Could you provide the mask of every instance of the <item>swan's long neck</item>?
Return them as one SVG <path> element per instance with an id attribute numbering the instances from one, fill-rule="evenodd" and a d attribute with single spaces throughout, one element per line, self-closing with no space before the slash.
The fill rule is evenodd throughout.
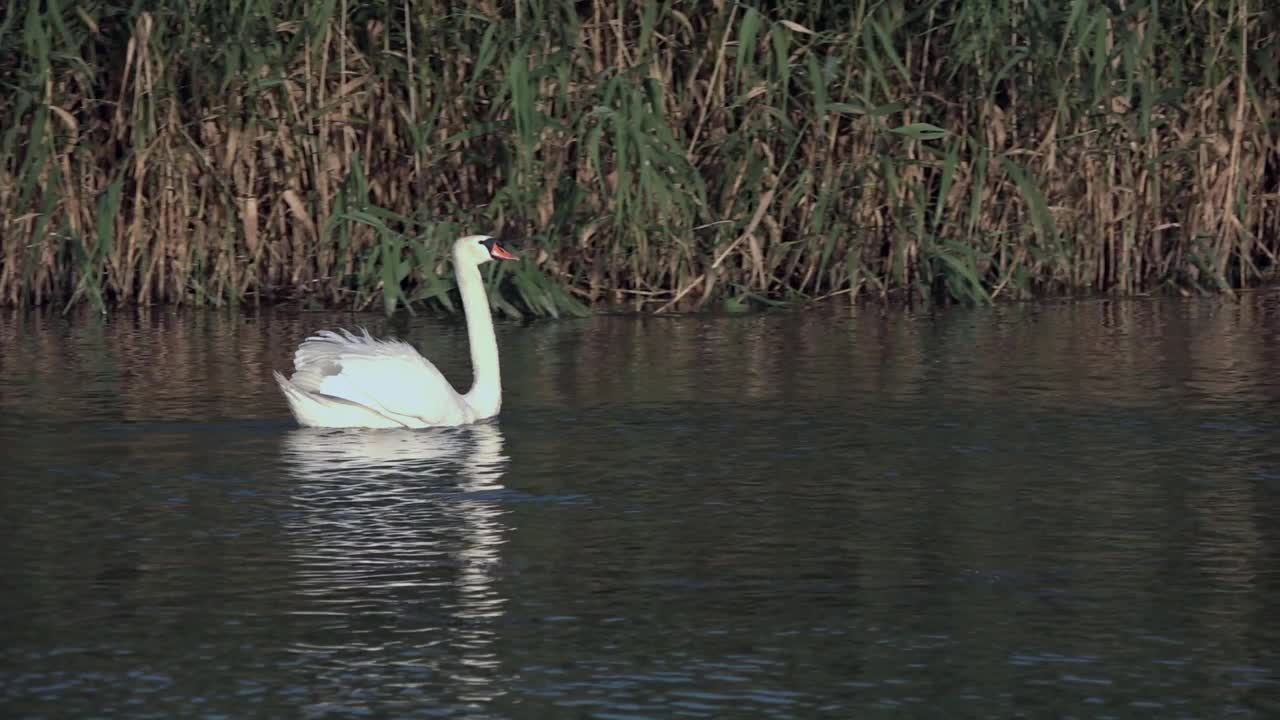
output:
<path id="1" fill-rule="evenodd" d="M 463 398 L 476 413 L 478 419 L 488 418 L 498 414 L 501 404 L 501 386 L 499 357 L 492 316 L 481 274 L 477 266 L 460 258 L 455 254 L 454 261 L 457 280 L 468 328 L 468 333 L 474 377 L 473 385 Z"/>

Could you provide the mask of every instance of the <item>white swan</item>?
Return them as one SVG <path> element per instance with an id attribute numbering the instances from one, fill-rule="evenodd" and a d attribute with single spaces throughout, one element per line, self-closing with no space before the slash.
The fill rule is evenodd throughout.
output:
<path id="1" fill-rule="evenodd" d="M 406 342 L 374 339 L 366 332 L 358 336 L 346 331 L 321 331 L 305 340 L 294 353 L 294 375 L 287 380 L 280 372 L 273 373 L 300 425 L 316 427 L 417 428 L 468 424 L 498 415 L 501 404 L 501 387 L 498 351 L 493 322 L 479 266 L 491 259 L 517 259 L 488 235 L 471 235 L 456 240 L 452 254 L 467 325 L 474 377 L 473 387 L 464 395 L 458 394 L 437 368 Z"/>

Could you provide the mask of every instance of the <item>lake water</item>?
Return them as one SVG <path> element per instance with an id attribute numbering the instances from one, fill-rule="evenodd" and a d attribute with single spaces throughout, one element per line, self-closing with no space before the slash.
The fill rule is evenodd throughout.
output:
<path id="1" fill-rule="evenodd" d="M 738 317 L 608 317 L 499 326 L 506 394 L 498 423 L 438 431 L 309 431 L 297 429 L 270 377 L 311 330 L 360 324 L 413 341 L 458 385 L 470 380 L 464 328 L 456 320 L 269 311 L 236 314 L 158 309 L 109 316 L 0 312 L 0 715 L 6 718 L 69 717 L 866 718 L 1280 718 L 1280 293 L 1254 293 L 1234 299 L 1102 301 L 917 312 L 845 307 Z"/>

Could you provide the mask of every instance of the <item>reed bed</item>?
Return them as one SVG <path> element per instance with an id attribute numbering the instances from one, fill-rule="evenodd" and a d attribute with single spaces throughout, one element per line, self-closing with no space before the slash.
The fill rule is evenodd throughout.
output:
<path id="1" fill-rule="evenodd" d="M 1259 0 L 998 0 L 994 2 L 783 2 L 573 0 L 357 2 L 353 0 L 156 0 L 132 3 L 0 0 L 0 304 L 301 303 L 313 306 L 456 309 L 447 243 L 460 233 L 494 231 L 521 239 L 522 262 L 492 266 L 495 304 L 509 316 L 574 314 L 593 304 L 619 304 L 647 310 L 748 307 L 837 295 L 984 302 L 1049 294 L 1229 291 L 1272 281 L 1280 271 L 1280 10 Z"/>

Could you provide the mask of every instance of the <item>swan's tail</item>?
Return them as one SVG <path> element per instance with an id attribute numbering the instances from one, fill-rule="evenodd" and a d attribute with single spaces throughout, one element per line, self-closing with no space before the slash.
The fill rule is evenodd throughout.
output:
<path id="1" fill-rule="evenodd" d="M 273 371 L 273 375 L 287 400 L 293 415 L 300 425 L 312 427 L 343 427 L 396 428 L 405 427 L 404 423 L 395 420 L 364 406 L 336 397 L 319 393 L 311 393 L 299 387 L 278 371 Z"/>
<path id="2" fill-rule="evenodd" d="M 299 423 L 306 424 L 304 417 L 305 413 L 303 408 L 314 401 L 282 374 L 278 371 L 273 371 L 273 375 L 284 395 L 290 407 L 292 413 Z"/>

